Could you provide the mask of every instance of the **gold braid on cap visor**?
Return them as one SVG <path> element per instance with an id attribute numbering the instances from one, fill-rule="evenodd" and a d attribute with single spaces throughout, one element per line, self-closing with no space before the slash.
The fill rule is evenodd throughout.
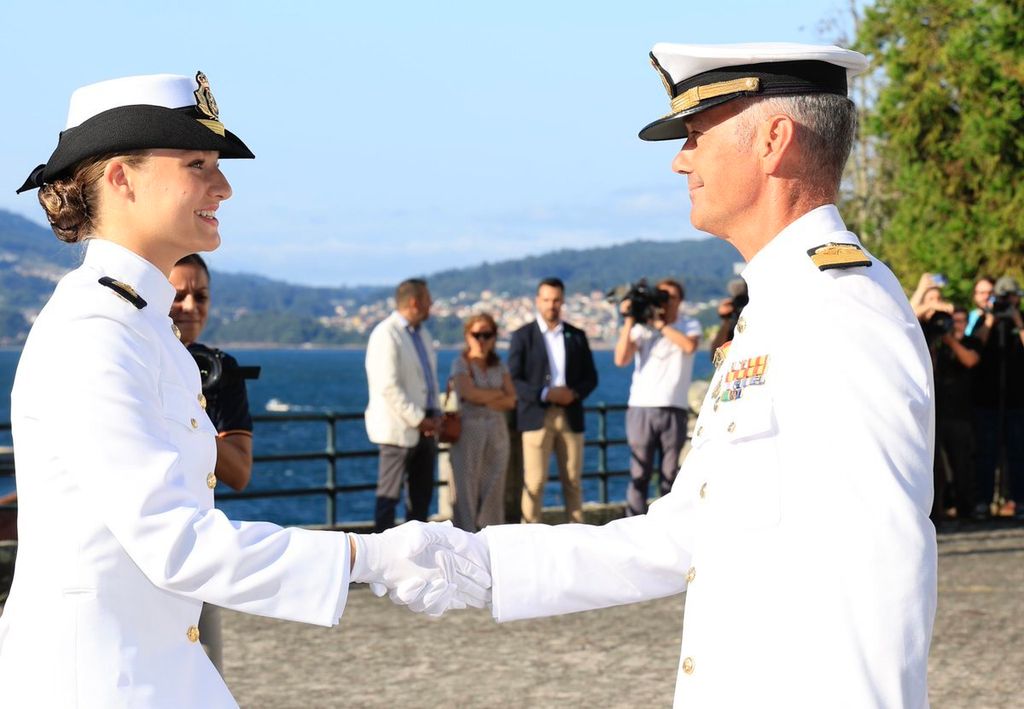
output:
<path id="1" fill-rule="evenodd" d="M 760 86 L 760 79 L 755 77 L 747 77 L 693 87 L 671 99 L 671 111 L 670 116 L 698 105 L 704 100 L 731 93 L 758 91 Z"/>

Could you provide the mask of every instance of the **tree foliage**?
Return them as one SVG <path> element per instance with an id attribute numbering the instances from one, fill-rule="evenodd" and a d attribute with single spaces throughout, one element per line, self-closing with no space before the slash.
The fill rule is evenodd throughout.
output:
<path id="1" fill-rule="evenodd" d="M 880 84 L 862 127 L 876 155 L 870 188 L 878 208 L 862 212 L 865 222 L 856 226 L 872 237 L 871 246 L 890 264 L 907 287 L 913 286 L 922 270 L 947 274 L 954 293 L 964 299 L 975 276 L 981 273 L 1021 275 L 1024 258 L 1024 174 L 1024 5 L 1018 0 L 880 0 L 866 10 L 858 31 L 858 48 L 870 56 Z"/>

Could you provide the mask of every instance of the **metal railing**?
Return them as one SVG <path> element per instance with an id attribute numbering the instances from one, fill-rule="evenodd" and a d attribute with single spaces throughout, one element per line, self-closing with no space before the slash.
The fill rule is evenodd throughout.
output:
<path id="1" fill-rule="evenodd" d="M 272 413 L 253 416 L 254 423 L 322 422 L 325 427 L 326 440 L 324 450 L 289 452 L 254 456 L 254 469 L 261 464 L 307 461 L 323 461 L 325 465 L 325 484 L 321 486 L 278 488 L 218 493 L 218 500 L 237 500 L 321 496 L 326 500 L 326 524 L 333 527 L 338 525 L 337 498 L 343 494 L 376 490 L 376 482 L 358 483 L 339 483 L 339 474 L 344 478 L 343 461 L 364 458 L 376 458 L 379 454 L 378 449 L 338 450 L 337 423 L 363 420 L 363 412 L 342 412 L 326 411 L 305 413 Z M 597 438 L 585 438 L 584 447 L 597 449 L 597 470 L 583 470 L 583 480 L 597 479 L 599 503 L 608 503 L 608 479 L 629 476 L 628 469 L 609 469 L 608 448 L 628 445 L 626 438 L 608 438 L 608 413 L 626 411 L 626 404 L 601 404 L 585 407 L 585 413 L 597 415 Z M 13 474 L 13 460 L 4 461 L 0 456 L 0 476 Z M 11 431 L 9 422 L 0 422 L 0 432 Z M 446 486 L 445 481 L 435 479 L 435 488 Z"/>

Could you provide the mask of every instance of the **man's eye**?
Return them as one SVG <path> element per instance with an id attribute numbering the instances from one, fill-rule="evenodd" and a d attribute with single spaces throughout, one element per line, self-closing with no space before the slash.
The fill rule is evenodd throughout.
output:
<path id="1" fill-rule="evenodd" d="M 205 163 L 201 158 L 190 163 L 189 167 L 200 169 L 203 169 Z"/>

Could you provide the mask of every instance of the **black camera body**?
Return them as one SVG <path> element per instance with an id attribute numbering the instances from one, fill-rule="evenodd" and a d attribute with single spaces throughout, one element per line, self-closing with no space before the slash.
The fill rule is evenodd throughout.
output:
<path id="1" fill-rule="evenodd" d="M 670 296 L 667 292 L 648 285 L 647 280 L 643 278 L 626 287 L 619 287 L 609 291 L 608 296 L 609 301 L 621 303 L 627 299 L 630 303 L 628 316 L 634 318 L 637 323 L 644 324 L 654 319 L 669 301 Z"/>
<path id="2" fill-rule="evenodd" d="M 923 325 L 923 331 L 928 342 L 936 342 L 953 330 L 953 317 L 950 313 L 943 311 L 936 311 Z"/>
<path id="3" fill-rule="evenodd" d="M 209 347 L 200 343 L 192 343 L 186 347 L 198 366 L 201 378 L 203 392 L 209 392 L 217 389 L 226 374 L 232 374 L 243 379 L 259 379 L 261 367 L 255 366 L 232 366 L 229 371 L 225 366 L 225 353 L 218 349 Z"/>
<path id="4" fill-rule="evenodd" d="M 990 308 L 993 315 L 997 318 L 1012 318 L 1013 304 L 1010 299 L 1009 295 L 1003 295 L 998 295 L 992 298 Z"/>

